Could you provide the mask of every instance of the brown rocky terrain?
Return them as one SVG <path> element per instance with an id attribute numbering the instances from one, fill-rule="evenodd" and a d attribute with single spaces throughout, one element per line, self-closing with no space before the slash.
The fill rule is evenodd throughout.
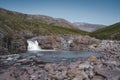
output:
<path id="1" fill-rule="evenodd" d="M 119 64 L 120 59 L 120 54 L 116 54 L 119 56 L 116 56 L 115 54 L 103 53 L 103 55 L 98 57 L 92 56 L 90 56 L 86 59 L 84 59 L 80 58 L 72 62 L 68 63 L 63 61 L 58 63 L 45 63 L 38 57 L 41 55 L 35 54 L 31 56 L 25 57 L 24 57 L 21 55 L 15 54 L 17 55 L 12 55 L 0 56 L 0 80 L 119 80 L 120 78 L 120 62 Z M 3 67 L 6 66 L 8 65 L 8 67 Z M 13 66 L 9 66 L 10 64 Z"/>
<path id="2" fill-rule="evenodd" d="M 67 47 L 61 44 L 62 43 L 70 44 L 67 46 L 69 46 L 68 49 L 76 51 L 85 51 L 102 52 L 101 55 L 102 56 L 94 56 L 92 55 L 85 59 L 81 57 L 76 59 L 76 60 L 69 62 L 65 61 L 65 60 L 55 63 L 47 63 L 41 60 L 40 56 L 42 55 L 38 54 L 30 55 L 26 57 L 25 57 L 22 55 L 18 54 L 10 55 L 0 56 L 0 80 L 120 80 L 120 49 L 120 43 L 119 41 L 105 40 L 100 40 L 86 36 L 72 36 L 68 36 L 64 35 L 66 36 L 59 36 L 61 37 L 55 36 L 40 36 L 33 38 L 32 39 L 32 40 L 36 40 L 38 41 L 40 46 L 44 49 L 62 49 Z M 17 51 L 21 50 L 23 48 L 25 49 L 26 47 L 22 47 L 19 49 L 18 49 L 13 46 Z M 19 37 L 15 37 L 15 39 L 19 40 Z M 22 42 L 24 39 L 24 37 L 22 41 L 21 38 L 20 39 Z M 71 39 L 70 43 L 68 40 L 70 40 Z M 22 46 L 23 46 L 23 44 L 19 45 Z"/>

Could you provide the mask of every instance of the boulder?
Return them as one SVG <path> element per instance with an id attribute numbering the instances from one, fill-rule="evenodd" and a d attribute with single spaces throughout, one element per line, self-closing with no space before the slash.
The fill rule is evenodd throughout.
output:
<path id="1" fill-rule="evenodd" d="M 78 36 L 76 37 L 75 37 L 70 45 L 70 50 L 78 50 L 76 51 L 82 50 L 86 50 L 84 51 L 89 50 L 91 44 L 92 46 L 94 44 L 95 45 L 100 43 L 100 40 L 87 36 Z"/>
<path id="2" fill-rule="evenodd" d="M 37 38 L 39 45 L 40 45 L 42 49 L 59 49 L 61 46 L 61 42 L 60 44 L 61 38 L 62 37 L 56 36 L 40 36 Z"/>

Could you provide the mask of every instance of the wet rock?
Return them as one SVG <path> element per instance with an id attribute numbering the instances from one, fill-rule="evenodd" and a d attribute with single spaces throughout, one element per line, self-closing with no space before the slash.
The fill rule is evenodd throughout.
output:
<path id="1" fill-rule="evenodd" d="M 28 58 L 24 58 L 26 59 L 21 59 L 16 62 L 18 63 L 22 63 L 20 64 L 25 65 L 26 64 L 27 65 L 31 63 L 32 63 L 33 60 L 32 60 Z"/>
<path id="2" fill-rule="evenodd" d="M 39 58 L 35 58 L 37 57 L 33 58 L 33 62 L 35 62 L 37 64 L 44 64 L 46 63 Z"/>
<path id="3" fill-rule="evenodd" d="M 13 58 L 11 57 L 9 57 L 5 60 L 13 60 Z"/>

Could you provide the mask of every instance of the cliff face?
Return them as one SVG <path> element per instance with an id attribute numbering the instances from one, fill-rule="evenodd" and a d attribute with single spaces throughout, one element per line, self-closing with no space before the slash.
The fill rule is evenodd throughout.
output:
<path id="1" fill-rule="evenodd" d="M 18 53 L 23 52 L 27 50 L 27 44 L 26 40 L 23 36 L 16 34 L 12 34 L 14 35 L 8 35 L 10 36 L 6 35 L 5 36 L 1 38 L 0 49 L 0 54 L 8 54 L 13 53 L 11 54 L 16 53 Z"/>

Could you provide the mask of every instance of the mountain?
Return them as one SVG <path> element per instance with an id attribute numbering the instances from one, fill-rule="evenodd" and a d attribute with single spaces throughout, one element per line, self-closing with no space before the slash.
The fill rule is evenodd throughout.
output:
<path id="1" fill-rule="evenodd" d="M 58 34 L 86 34 L 87 32 L 80 30 L 75 27 L 74 26 L 73 24 L 63 19 L 57 18 L 53 18 L 48 16 L 42 15 L 35 15 L 25 14 L 13 11 L 5 10 L 7 9 L 0 8 L 0 34 L 10 34 L 14 32 L 15 32 L 26 35 L 43 35 Z"/>
<path id="2" fill-rule="evenodd" d="M 120 40 L 120 22 L 116 23 L 112 25 L 106 27 L 95 31 L 89 34 L 92 36 L 100 39 L 107 39 Z"/>
<path id="3" fill-rule="evenodd" d="M 74 24 L 73 22 L 74 26 L 75 26 L 82 30 L 90 32 L 100 29 L 100 28 L 104 28 L 105 26 L 106 25 L 94 24 L 87 23 L 81 22 L 75 22 Z"/>

